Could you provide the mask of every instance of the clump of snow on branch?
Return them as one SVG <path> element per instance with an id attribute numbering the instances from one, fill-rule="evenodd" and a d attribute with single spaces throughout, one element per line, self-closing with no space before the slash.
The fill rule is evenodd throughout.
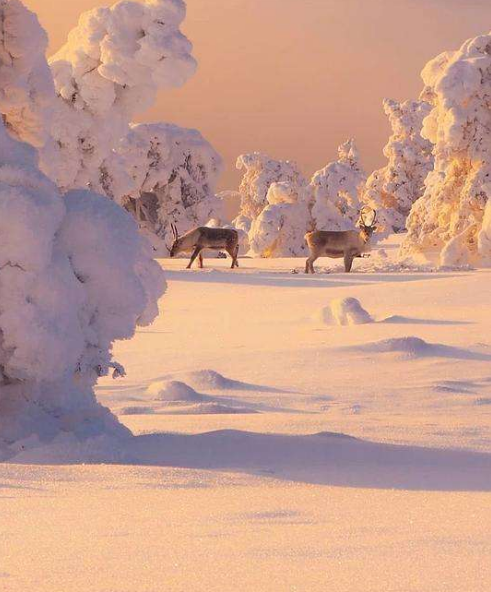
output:
<path id="1" fill-rule="evenodd" d="M 311 218 L 308 203 L 304 197 L 305 189 L 299 191 L 298 187 L 286 182 L 275 182 L 270 185 L 267 195 L 267 204 L 256 219 L 252 222 L 249 233 L 250 255 L 258 257 L 287 257 L 304 255 L 306 251 L 306 246 L 304 237 L 307 231 L 311 229 Z"/>
<path id="2" fill-rule="evenodd" d="M 378 231 L 376 235 L 380 238 L 405 229 L 406 220 L 414 202 L 423 195 L 425 179 L 433 167 L 432 143 L 421 136 L 424 117 L 429 115 L 431 108 L 427 101 L 406 101 L 401 103 L 391 100 L 384 100 L 384 110 L 389 119 L 393 133 L 383 151 L 388 160 L 387 165 L 371 174 L 367 181 L 362 200 L 377 211 Z"/>
<path id="3" fill-rule="evenodd" d="M 48 41 L 46 33 L 40 26 L 36 15 L 25 8 L 19 0 L 0 0 L 0 13 L 2 26 L 0 28 L 0 111 L 3 115 L 5 125 L 13 137 L 39 147 L 44 145 L 47 139 L 50 111 L 54 97 L 54 89 L 53 82 L 45 56 Z"/>
<path id="4" fill-rule="evenodd" d="M 358 151 L 353 139 L 338 147 L 338 160 L 330 163 L 325 167 L 314 174 L 310 184 L 310 190 L 314 201 L 312 209 L 312 214 L 315 221 L 316 228 L 320 230 L 347 230 L 353 228 L 358 219 L 360 208 L 360 193 L 366 182 L 366 174 L 361 166 Z"/>
<path id="5" fill-rule="evenodd" d="M 122 200 L 122 205 L 134 215 L 140 226 L 151 239 L 156 249 L 163 254 L 167 255 L 166 245 L 172 244 L 172 232 L 169 225 L 174 222 L 182 233 L 213 218 L 223 219 L 223 203 L 215 194 L 216 185 L 222 169 L 222 159 L 197 130 L 181 128 L 173 124 L 134 124 L 128 133 L 120 142 L 116 148 L 116 163 L 123 163 L 125 170 L 131 178 L 132 189 Z M 108 178 L 109 193 L 118 194 L 123 193 L 117 187 L 119 177 L 116 169 Z"/>
<path id="6" fill-rule="evenodd" d="M 441 54 L 424 68 L 422 75 L 425 86 L 422 97 L 432 105 L 431 113 L 424 121 L 422 135 L 434 144 L 435 168 L 426 179 L 424 196 L 413 205 L 407 224 L 408 235 L 401 250 L 403 256 L 430 258 L 439 256 L 442 265 L 461 265 L 491 262 L 486 240 L 489 217 L 484 215 L 491 195 L 491 112 L 489 108 L 489 98 L 491 94 L 491 34 L 469 40 L 456 52 Z"/>
<path id="7" fill-rule="evenodd" d="M 373 319 L 356 298 L 350 297 L 331 301 L 329 305 L 321 310 L 321 319 L 325 324 L 332 325 L 354 325 L 372 323 Z"/>
<path id="8" fill-rule="evenodd" d="M 158 90 L 181 86 L 195 72 L 196 62 L 191 55 L 192 45 L 179 29 L 185 15 L 185 3 L 181 0 L 147 0 L 143 2 L 124 0 L 109 8 L 98 8 L 82 14 L 77 27 L 69 33 L 68 41 L 50 61 L 58 99 L 51 132 L 54 141 L 42 152 L 42 165 L 44 170 L 63 190 L 88 186 L 95 190 L 110 194 L 106 181 L 106 159 L 110 158 L 115 169 L 113 150 L 128 131 L 129 121 L 153 103 Z M 132 187 L 131 178 L 124 175 L 124 166 L 119 166 L 120 175 L 118 193 L 110 196 L 116 199 Z"/>

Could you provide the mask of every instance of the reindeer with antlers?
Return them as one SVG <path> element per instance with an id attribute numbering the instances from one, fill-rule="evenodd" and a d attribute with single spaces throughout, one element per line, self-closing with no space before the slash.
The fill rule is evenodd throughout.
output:
<path id="1" fill-rule="evenodd" d="M 232 229 L 204 227 L 198 227 L 190 230 L 180 238 L 175 224 L 171 224 L 171 228 L 174 236 L 173 244 L 170 250 L 170 257 L 173 257 L 179 253 L 193 251 L 187 269 L 190 269 L 195 259 L 198 257 L 199 267 L 203 269 L 203 258 L 201 252 L 203 249 L 224 250 L 231 256 L 232 260 L 231 269 L 238 267 L 239 238 L 237 230 Z"/>
<path id="2" fill-rule="evenodd" d="M 306 262 L 305 273 L 315 273 L 313 265 L 316 260 L 323 255 L 332 258 L 344 258 L 345 271 L 350 273 L 354 257 L 364 257 L 370 250 L 370 240 L 373 233 L 376 229 L 375 223 L 376 219 L 376 211 L 366 205 L 361 209 L 358 225 L 361 230 L 335 231 L 324 231 L 320 230 L 307 233 L 305 238 L 310 251 L 310 255 Z"/>

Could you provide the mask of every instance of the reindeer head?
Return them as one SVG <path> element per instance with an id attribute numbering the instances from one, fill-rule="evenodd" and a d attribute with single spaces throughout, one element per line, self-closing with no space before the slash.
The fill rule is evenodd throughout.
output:
<path id="1" fill-rule="evenodd" d="M 375 223 L 377 214 L 375 210 L 368 206 L 364 206 L 360 211 L 360 217 L 358 222 L 358 226 L 360 227 L 362 237 L 365 242 L 368 242 L 376 228 Z"/>
<path id="2" fill-rule="evenodd" d="M 175 256 L 177 254 L 181 252 L 182 239 L 179 238 L 177 227 L 174 223 L 171 223 L 171 227 L 173 234 L 174 238 L 172 246 L 169 250 L 169 253 L 171 258 Z"/>

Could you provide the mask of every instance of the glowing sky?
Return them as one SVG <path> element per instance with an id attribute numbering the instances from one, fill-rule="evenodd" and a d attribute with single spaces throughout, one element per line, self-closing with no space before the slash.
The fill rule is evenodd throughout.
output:
<path id="1" fill-rule="evenodd" d="M 234 167 L 237 154 L 258 149 L 279 158 L 297 160 L 308 175 L 335 157 L 337 145 L 350 137 L 356 137 L 367 172 L 385 162 L 381 151 L 389 132 L 381 104 L 384 97 L 399 99 L 416 98 L 421 88 L 419 73 L 426 61 L 445 49 L 457 49 L 466 38 L 491 30 L 491 4 L 486 0 L 187 0 L 188 14 L 183 30 L 193 42 L 199 65 L 198 73 L 184 88 L 162 94 L 156 106 L 142 116 L 141 120 L 168 121 L 200 129 L 224 157 L 227 167 L 221 183 L 222 188 L 234 188 L 240 178 Z M 50 36 L 53 51 L 61 45 L 83 10 L 112 3 L 108 0 L 23 0 L 36 12 Z"/>

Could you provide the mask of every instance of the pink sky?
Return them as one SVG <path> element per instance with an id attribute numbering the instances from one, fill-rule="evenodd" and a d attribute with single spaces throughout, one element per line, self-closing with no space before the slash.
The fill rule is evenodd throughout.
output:
<path id="1" fill-rule="evenodd" d="M 385 162 L 381 151 L 390 131 L 381 107 L 383 98 L 407 99 L 417 97 L 421 88 L 419 73 L 426 61 L 443 50 L 457 48 L 467 38 L 489 30 L 491 26 L 491 6 L 484 0 L 187 0 L 188 14 L 183 30 L 193 42 L 199 65 L 198 73 L 184 88 L 161 94 L 156 105 L 139 119 L 151 121 L 171 121 L 180 125 L 198 128 L 223 156 L 226 166 L 220 188 L 236 188 L 240 177 L 235 168 L 235 160 L 240 153 L 257 150 L 266 152 L 275 157 L 296 160 L 309 176 L 335 157 L 337 146 L 350 136 L 356 138 L 367 172 Z M 82 11 L 111 3 L 103 0 L 24 0 L 36 12 L 50 36 L 52 52 L 61 45 Z"/>

